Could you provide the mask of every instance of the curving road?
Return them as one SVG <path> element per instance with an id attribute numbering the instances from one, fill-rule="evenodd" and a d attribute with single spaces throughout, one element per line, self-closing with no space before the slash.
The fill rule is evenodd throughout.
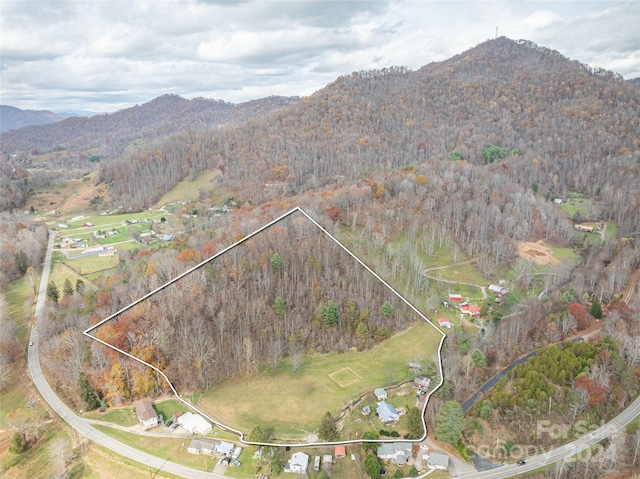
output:
<path id="1" fill-rule="evenodd" d="M 36 322 L 31 331 L 30 340 L 33 345 L 29 347 L 28 356 L 28 366 L 33 381 L 43 398 L 62 419 L 81 434 L 100 445 L 109 449 L 114 452 L 152 468 L 155 472 L 160 471 L 169 473 L 189 479 L 226 479 L 225 476 L 211 472 L 205 472 L 171 462 L 133 448 L 114 439 L 91 426 L 87 421 L 77 415 L 60 400 L 48 383 L 42 371 L 38 355 L 38 323 L 46 320 L 43 314 L 44 306 L 46 299 L 46 287 L 48 283 L 55 232 L 49 231 L 49 241 L 35 309 Z"/>
<path id="2" fill-rule="evenodd" d="M 33 345 L 29 347 L 28 356 L 29 371 L 36 386 L 43 398 L 60 417 L 81 434 L 100 445 L 116 453 L 154 469 L 190 479 L 227 479 L 225 476 L 211 472 L 206 472 L 183 466 L 138 450 L 116 440 L 94 428 L 85 420 L 78 416 L 59 399 L 46 380 L 41 367 L 38 355 L 38 323 L 47 319 L 43 315 L 55 233 L 50 231 L 49 241 L 35 309 L 36 322 L 31 331 L 30 340 Z M 458 476 L 470 479 L 501 479 L 531 471 L 571 457 L 619 431 L 640 414 L 640 396 L 629 407 L 605 425 L 564 446 L 527 459 L 527 463 L 521 466 L 513 465 L 503 466 L 486 471 Z"/>

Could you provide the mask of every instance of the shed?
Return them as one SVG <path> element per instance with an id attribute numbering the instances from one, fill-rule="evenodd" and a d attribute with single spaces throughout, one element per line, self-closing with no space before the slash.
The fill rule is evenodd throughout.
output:
<path id="1" fill-rule="evenodd" d="M 462 295 L 458 294 L 448 294 L 448 299 L 451 301 L 458 301 L 456 302 L 462 301 Z"/>
<path id="2" fill-rule="evenodd" d="M 417 387 L 424 388 L 428 388 L 430 384 L 431 380 L 432 379 L 424 375 L 417 375 L 415 378 L 414 383 Z"/>
<path id="3" fill-rule="evenodd" d="M 338 445 L 340 446 L 335 446 L 335 448 L 334 453 L 336 458 L 342 458 L 346 457 L 346 447 L 343 445 Z"/>
<path id="4" fill-rule="evenodd" d="M 385 389 L 383 388 L 377 388 L 374 390 L 374 394 L 377 400 L 378 401 L 382 401 L 387 399 L 387 393 Z"/>
<path id="5" fill-rule="evenodd" d="M 438 322 L 441 327 L 451 328 L 452 327 L 451 323 L 448 318 L 442 317 L 440 318 L 438 318 Z"/>
<path id="6" fill-rule="evenodd" d="M 231 456 L 232 453 L 234 449 L 234 444 L 222 441 L 217 447 L 216 451 L 218 454 L 222 454 L 224 456 Z"/>

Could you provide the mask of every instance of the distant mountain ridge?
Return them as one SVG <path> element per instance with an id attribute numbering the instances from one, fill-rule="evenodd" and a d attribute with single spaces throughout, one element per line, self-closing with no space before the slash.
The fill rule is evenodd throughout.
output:
<path id="1" fill-rule="evenodd" d="M 15 129 L 33 125 L 40 125 L 54 123 L 63 120 L 63 117 L 51 111 L 45 110 L 24 110 L 8 105 L 0 105 L 0 133 Z"/>
<path id="2" fill-rule="evenodd" d="M 0 146 L 4 152 L 16 152 L 34 150 L 50 151 L 54 149 L 62 149 L 76 151 L 92 148 L 102 148 L 104 153 L 114 155 L 120 154 L 128 142 L 141 137 L 156 138 L 187 130 L 197 131 L 227 124 L 236 124 L 297 102 L 300 98 L 274 96 L 238 104 L 203 98 L 186 99 L 174 94 L 167 94 L 154 99 L 146 103 L 121 110 L 114 113 L 101 114 L 89 117 L 73 117 L 62 120 L 58 115 L 55 124 L 33 125 L 1 133 L 0 138 Z"/>

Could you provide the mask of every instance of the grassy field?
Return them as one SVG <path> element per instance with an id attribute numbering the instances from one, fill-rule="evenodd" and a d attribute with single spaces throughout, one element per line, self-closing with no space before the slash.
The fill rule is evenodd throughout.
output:
<path id="1" fill-rule="evenodd" d="M 134 407 L 126 407 L 124 408 L 110 409 L 105 412 L 92 412 L 83 414 L 84 418 L 103 421 L 126 427 L 132 426 L 137 424 L 137 420 Z"/>
<path id="2" fill-rule="evenodd" d="M 221 173 L 217 170 L 204 172 L 192 179 L 186 178 L 181 181 L 168 192 L 159 199 L 154 208 L 159 208 L 166 204 L 173 203 L 180 201 L 192 202 L 198 199 L 200 191 L 207 192 L 207 198 L 212 196 L 215 200 L 217 190 L 213 185 L 213 180 Z M 224 194 L 218 194 L 220 203 L 224 198 Z"/>
<path id="3" fill-rule="evenodd" d="M 583 218 L 587 218 L 594 209 L 594 201 L 582 194 L 572 191 L 570 191 L 568 195 L 567 201 L 560 206 L 566 214 L 568 218 L 573 219 L 578 210 Z"/>
<path id="4" fill-rule="evenodd" d="M 143 451 L 166 460 L 201 470 L 212 470 L 215 459 L 210 456 L 204 455 L 198 455 L 187 453 L 187 447 L 192 439 L 179 437 L 173 438 L 169 438 L 137 435 L 103 426 L 96 426 L 97 429 L 122 442 Z"/>
<path id="5" fill-rule="evenodd" d="M 278 437 L 304 435 L 316 430 L 322 416 L 325 412 L 338 413 L 346 402 L 363 394 L 376 387 L 392 385 L 414 377 L 407 367 L 407 363 L 415 357 L 431 358 L 436 351 L 441 336 L 433 327 L 422 321 L 418 321 L 408 329 L 394 336 L 372 350 L 363 352 L 348 351 L 323 355 L 305 357 L 303 371 L 293 372 L 285 361 L 276 373 L 266 372 L 257 376 L 227 381 L 208 390 L 200 400 L 199 407 L 223 423 L 247 432 L 257 425 L 274 431 Z M 346 365 L 353 372 L 345 385 L 329 376 L 338 373 L 339 378 Z"/>

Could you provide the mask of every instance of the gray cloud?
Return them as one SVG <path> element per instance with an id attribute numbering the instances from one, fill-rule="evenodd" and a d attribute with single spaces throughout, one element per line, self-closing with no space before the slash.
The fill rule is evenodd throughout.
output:
<path id="1" fill-rule="evenodd" d="M 591 66 L 611 69 L 628 77 L 640 76 L 639 4 L 635 1 L 561 2 L 492 0 L 488 1 L 201 1 L 190 0 L 145 2 L 67 0 L 47 2 L 39 0 L 3 1 L 0 21 L 1 103 L 29 109 L 112 111 L 148 101 L 163 93 L 176 93 L 188 98 L 202 96 L 236 102 L 272 95 L 309 95 L 341 75 L 356 71 L 401 64 L 416 69 L 431 62 L 443 60 L 472 47 L 498 33 L 515 39 L 526 38 Z"/>

